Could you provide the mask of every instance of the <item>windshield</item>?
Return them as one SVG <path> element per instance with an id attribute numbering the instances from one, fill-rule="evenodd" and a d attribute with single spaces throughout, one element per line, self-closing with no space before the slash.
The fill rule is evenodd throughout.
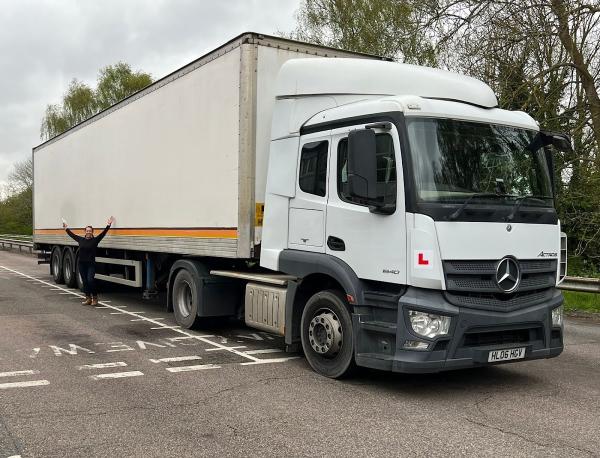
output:
<path id="1" fill-rule="evenodd" d="M 407 118 L 407 126 L 412 158 L 418 200 L 422 202 L 464 202 L 475 194 L 495 198 L 493 194 L 502 195 L 506 199 L 493 199 L 500 204 L 514 205 L 516 199 L 529 195 L 535 198 L 522 200 L 522 206 L 552 206 L 552 188 L 544 151 L 538 132 L 519 128 L 483 123 L 444 119 L 422 118 Z"/>

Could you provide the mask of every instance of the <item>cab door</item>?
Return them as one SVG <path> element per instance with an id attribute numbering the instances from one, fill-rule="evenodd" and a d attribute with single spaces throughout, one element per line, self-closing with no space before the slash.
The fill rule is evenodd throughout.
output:
<path id="1" fill-rule="evenodd" d="M 390 123 L 383 123 L 378 127 L 372 127 L 376 134 L 377 176 L 377 196 L 388 205 L 395 204 L 395 211 L 391 214 L 378 214 L 371 211 L 365 203 L 349 195 L 347 183 L 347 167 L 348 133 L 353 130 L 366 128 L 364 124 L 342 128 L 331 131 L 329 193 L 326 228 L 326 253 L 345 261 L 356 273 L 359 278 L 402 284 L 406 284 L 406 226 L 401 157 L 398 133 L 394 125 Z"/>
<path id="2" fill-rule="evenodd" d="M 301 140 L 297 167 L 296 192 L 295 197 L 290 200 L 289 217 L 288 248 L 316 252 L 325 253 L 325 232 L 327 213 L 328 185 L 328 173 L 330 142 L 329 131 L 303 136 Z"/>

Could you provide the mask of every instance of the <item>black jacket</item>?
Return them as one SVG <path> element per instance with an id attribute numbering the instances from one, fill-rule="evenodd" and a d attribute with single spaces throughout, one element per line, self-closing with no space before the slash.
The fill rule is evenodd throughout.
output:
<path id="1" fill-rule="evenodd" d="M 100 242 L 104 237 L 110 228 L 108 224 L 103 231 L 97 236 L 89 239 L 77 235 L 73 233 L 70 229 L 66 229 L 67 234 L 76 241 L 78 242 L 79 246 L 79 262 L 91 262 L 95 261 L 97 247 Z"/>

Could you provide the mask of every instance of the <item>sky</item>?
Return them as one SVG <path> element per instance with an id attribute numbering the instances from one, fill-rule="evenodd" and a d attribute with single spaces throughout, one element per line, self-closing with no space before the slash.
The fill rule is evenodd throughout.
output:
<path id="1" fill-rule="evenodd" d="M 135 70 L 143 70 L 158 79 L 243 32 L 251 31 L 269 34 L 291 31 L 295 26 L 295 15 L 301 0 L 7 0 L 0 0 L 0 188 L 4 183 L 14 163 L 31 157 L 31 148 L 41 143 L 40 126 L 46 106 L 50 103 L 59 103 L 71 80 L 76 78 L 94 86 L 99 68 L 121 61 L 127 62 Z"/>

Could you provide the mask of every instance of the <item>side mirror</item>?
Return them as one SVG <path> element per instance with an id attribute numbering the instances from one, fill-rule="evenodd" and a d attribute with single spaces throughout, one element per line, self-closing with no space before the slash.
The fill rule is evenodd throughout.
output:
<path id="1" fill-rule="evenodd" d="M 548 131 L 540 131 L 544 145 L 552 145 L 556 150 L 560 151 L 569 152 L 573 151 L 571 139 L 567 134 Z"/>
<path id="2" fill-rule="evenodd" d="M 369 202 L 374 202 L 377 197 L 377 171 L 376 148 L 376 136 L 372 129 L 350 131 L 348 138 L 348 191 L 351 196 L 363 199 Z"/>

